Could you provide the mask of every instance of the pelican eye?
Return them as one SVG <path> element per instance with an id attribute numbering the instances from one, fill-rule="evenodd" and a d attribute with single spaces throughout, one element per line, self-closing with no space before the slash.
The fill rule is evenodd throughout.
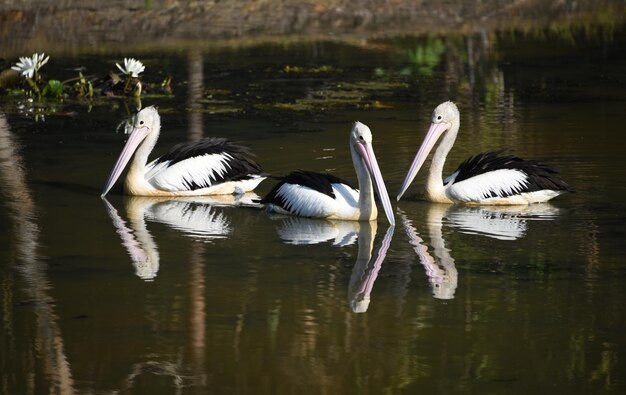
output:
<path id="1" fill-rule="evenodd" d="M 139 122 L 140 125 L 143 125 L 144 123 L 143 119 L 142 121 Z"/>
<path id="2" fill-rule="evenodd" d="M 437 117 L 437 121 L 438 119 L 440 121 L 442 118 L 441 114 L 440 116 L 439 114 Z"/>

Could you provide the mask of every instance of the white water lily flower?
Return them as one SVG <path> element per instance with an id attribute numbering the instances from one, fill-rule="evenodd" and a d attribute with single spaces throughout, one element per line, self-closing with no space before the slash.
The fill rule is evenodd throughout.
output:
<path id="1" fill-rule="evenodd" d="M 20 75 L 27 77 L 32 79 L 35 73 L 38 72 L 41 67 L 47 63 L 50 57 L 45 57 L 45 53 L 38 54 L 36 53 L 31 57 L 19 57 L 20 62 L 17 62 L 16 65 L 11 67 L 12 70 L 18 71 Z"/>
<path id="2" fill-rule="evenodd" d="M 116 65 L 122 73 L 126 75 L 130 75 L 132 77 L 136 78 L 139 74 L 145 70 L 145 67 L 142 62 L 133 58 L 124 58 L 124 67 L 120 66 L 117 62 Z"/>

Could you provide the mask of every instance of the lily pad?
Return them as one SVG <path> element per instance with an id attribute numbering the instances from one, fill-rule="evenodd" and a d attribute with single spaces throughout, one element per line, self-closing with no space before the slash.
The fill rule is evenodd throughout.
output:
<path id="1" fill-rule="evenodd" d="M 61 81 L 52 79 L 54 80 L 49 80 L 41 93 L 45 96 L 56 98 L 60 98 L 63 94 L 64 90 L 64 85 Z"/>

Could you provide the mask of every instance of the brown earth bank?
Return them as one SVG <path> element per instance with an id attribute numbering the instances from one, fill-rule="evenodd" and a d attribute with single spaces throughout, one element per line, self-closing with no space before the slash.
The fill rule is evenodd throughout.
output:
<path id="1" fill-rule="evenodd" d="M 418 0 L 221 0 L 206 1 L 136 0 L 0 0 L 0 56 L 31 50 L 86 50 L 98 46 L 106 48 L 147 44 L 154 46 L 171 42 L 238 40 L 278 37 L 353 39 L 367 39 L 400 35 L 440 34 L 477 32 L 520 29 L 559 29 L 572 24 L 623 24 L 626 14 L 626 0 L 464 0 L 460 1 Z"/>

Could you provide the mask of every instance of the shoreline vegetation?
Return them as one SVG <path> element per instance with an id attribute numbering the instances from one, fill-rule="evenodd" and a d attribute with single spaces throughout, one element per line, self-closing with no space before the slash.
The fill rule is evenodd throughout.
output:
<path id="1" fill-rule="evenodd" d="M 508 1 L 496 0 L 445 2 L 434 0 L 413 1 L 409 0 L 318 0 L 258 0 L 198 1 L 150 0 L 112 1 L 88 0 L 0 0 L 0 46 L 4 59 L 43 49 L 50 53 L 63 53 L 104 52 L 121 49 L 138 51 L 159 48 L 204 48 L 214 46 L 243 46 L 268 41 L 334 40 L 355 42 L 401 36 L 466 34 L 519 31 L 541 35 L 568 35 L 573 30 L 582 30 L 588 34 L 605 34 L 614 28 L 623 25 L 626 19 L 626 0 L 580 0 L 573 2 L 558 0 L 538 0 Z"/>

